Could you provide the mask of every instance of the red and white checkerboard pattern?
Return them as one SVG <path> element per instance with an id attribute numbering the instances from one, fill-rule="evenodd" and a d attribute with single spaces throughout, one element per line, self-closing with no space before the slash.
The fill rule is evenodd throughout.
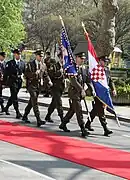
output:
<path id="1" fill-rule="evenodd" d="M 91 79 L 96 82 L 100 80 L 104 80 L 105 78 L 105 73 L 104 68 L 99 65 L 98 65 L 94 68 L 93 69 L 91 73 Z"/>

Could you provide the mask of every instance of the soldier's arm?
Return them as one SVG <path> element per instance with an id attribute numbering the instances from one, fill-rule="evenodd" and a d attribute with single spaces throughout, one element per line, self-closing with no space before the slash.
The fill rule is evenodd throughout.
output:
<path id="1" fill-rule="evenodd" d="M 32 71 L 31 64 L 29 63 L 27 63 L 25 67 L 24 76 L 26 79 L 31 79 L 29 80 L 36 78 L 36 73 Z"/>
<path id="2" fill-rule="evenodd" d="M 59 78 L 63 76 L 63 69 L 60 63 L 58 62 L 57 61 L 56 66 L 55 76 Z"/>
<path id="3" fill-rule="evenodd" d="M 23 62 L 23 75 L 25 72 L 26 65 L 24 61 Z"/>
<path id="4" fill-rule="evenodd" d="M 70 80 L 71 85 L 76 88 L 78 92 L 82 92 L 83 88 L 77 80 L 77 77 L 74 76 L 69 78 Z"/>
<path id="5" fill-rule="evenodd" d="M 115 85 L 112 79 L 110 77 L 109 82 L 109 86 L 111 90 L 112 91 L 116 90 Z"/>
<path id="6" fill-rule="evenodd" d="M 47 84 L 52 85 L 52 83 L 47 71 L 47 68 L 45 63 L 43 63 L 41 75 L 41 80 L 42 78 L 44 82 L 45 80 Z"/>
<path id="7" fill-rule="evenodd" d="M 10 74 L 9 63 L 7 62 L 5 66 L 5 68 L 3 76 L 3 82 L 6 83 L 9 75 Z"/>

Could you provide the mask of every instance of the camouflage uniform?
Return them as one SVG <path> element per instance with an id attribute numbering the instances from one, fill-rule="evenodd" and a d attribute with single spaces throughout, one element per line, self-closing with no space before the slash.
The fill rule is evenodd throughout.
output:
<path id="1" fill-rule="evenodd" d="M 63 117 L 63 113 L 62 102 L 61 97 L 64 90 L 64 80 L 63 71 L 62 67 L 60 63 L 55 61 L 55 59 L 50 59 L 50 63 L 48 63 L 47 67 L 47 71 L 50 78 L 53 84 L 52 88 L 51 86 L 51 90 L 52 100 L 50 106 L 49 104 L 48 112 L 45 118 L 45 120 L 49 122 L 53 122 L 53 120 L 51 120 L 51 115 L 54 111 L 56 108 L 58 112 L 58 115 L 60 118 L 62 122 Z"/>
<path id="2" fill-rule="evenodd" d="M 81 102 L 82 96 L 82 92 L 84 91 L 83 87 L 84 81 L 83 81 L 81 69 L 78 67 L 76 67 L 76 63 L 75 65 L 75 68 L 77 68 L 77 70 L 78 75 L 76 76 L 70 76 L 70 84 L 68 92 L 68 95 L 70 99 L 70 107 L 67 113 L 63 119 L 63 121 L 59 127 L 59 128 L 64 130 L 65 132 L 69 132 L 69 131 L 66 126 L 67 122 L 68 124 L 70 120 L 74 114 L 75 112 L 76 114 L 77 119 L 80 129 L 81 127 L 82 136 L 85 136 L 89 134 L 85 129 L 84 124 L 85 124 L 83 118 L 82 107 Z M 76 56 L 79 56 L 80 58 L 84 58 L 83 55 L 85 54 L 81 53 Z"/>

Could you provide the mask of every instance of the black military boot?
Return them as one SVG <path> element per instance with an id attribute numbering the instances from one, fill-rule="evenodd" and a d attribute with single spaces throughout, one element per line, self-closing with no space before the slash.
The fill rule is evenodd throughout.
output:
<path id="1" fill-rule="evenodd" d="M 112 131 L 108 129 L 106 119 L 102 118 L 100 118 L 100 121 L 102 126 L 104 130 L 104 136 L 108 136 L 113 133 Z"/>
<path id="2" fill-rule="evenodd" d="M 22 118 L 22 121 L 25 123 L 31 123 L 28 118 L 27 115 L 24 114 Z"/>
<path id="3" fill-rule="evenodd" d="M 49 114 L 47 114 L 45 118 L 46 122 L 54 123 L 54 122 L 51 118 Z"/>
<path id="4" fill-rule="evenodd" d="M 1 111 L 2 113 L 5 112 L 5 109 L 3 104 L 1 104 Z"/>
<path id="5" fill-rule="evenodd" d="M 81 134 L 82 132 L 81 136 L 84 137 L 88 136 L 90 134 L 85 128 L 83 124 L 81 127 Z"/>
<path id="6" fill-rule="evenodd" d="M 6 115 L 10 115 L 10 114 L 7 107 L 6 108 L 5 106 L 4 111 L 6 114 Z"/>
<path id="7" fill-rule="evenodd" d="M 91 122 L 88 116 L 88 120 L 85 125 L 86 126 L 84 127 L 90 131 L 94 131 L 94 130 L 91 126 Z"/>
<path id="8" fill-rule="evenodd" d="M 70 131 L 67 127 L 65 122 L 61 121 L 63 122 L 59 125 L 59 129 L 63 130 L 65 132 L 70 132 Z"/>
<path id="9" fill-rule="evenodd" d="M 16 119 L 18 119 L 22 118 L 22 114 L 18 111 L 17 113 L 16 111 Z"/>
<path id="10" fill-rule="evenodd" d="M 113 131 L 112 131 L 108 129 L 104 132 L 104 136 L 110 136 L 108 135 L 113 134 Z"/>
<path id="11" fill-rule="evenodd" d="M 39 126 L 44 125 L 46 124 L 46 121 L 43 121 L 39 118 L 37 118 L 37 127 L 41 127 Z"/>

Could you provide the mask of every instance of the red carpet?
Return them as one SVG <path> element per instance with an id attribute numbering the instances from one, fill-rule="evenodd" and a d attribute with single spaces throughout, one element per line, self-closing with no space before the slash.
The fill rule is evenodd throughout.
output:
<path id="1" fill-rule="evenodd" d="M 0 121 L 0 140 L 1 140 L 18 145 L 24 147 L 37 151 L 48 154 L 52 156 L 53 156 L 80 164 L 86 166 L 102 171 L 122 177 L 126 179 L 130 179 L 130 153 L 114 149 L 83 141 L 84 140 L 77 140 L 73 138 L 61 136 L 48 132 L 42 131 L 44 130 L 38 130 L 33 128 L 17 125 L 19 124 L 4 122 L 5 121 Z"/>

